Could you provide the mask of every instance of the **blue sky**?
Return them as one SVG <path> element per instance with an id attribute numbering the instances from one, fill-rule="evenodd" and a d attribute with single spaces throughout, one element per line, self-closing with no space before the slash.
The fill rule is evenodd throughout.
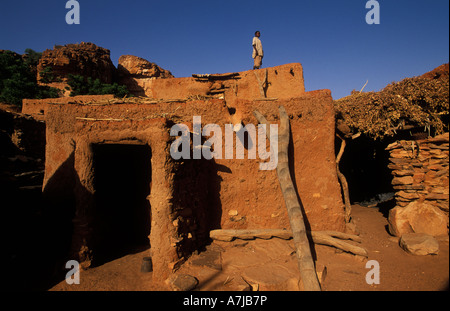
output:
<path id="1" fill-rule="evenodd" d="M 449 0 L 379 0 L 381 21 L 379 25 L 368 25 L 365 21 L 367 0 L 279 0 L 273 1 L 221 0 L 79 0 L 81 20 L 79 25 L 66 25 L 66 0 L 2 0 L 0 7 L 0 48 L 22 53 L 27 47 L 39 51 L 70 43 L 92 42 L 111 51 L 111 58 L 115 65 L 121 55 L 129 54 L 142 57 L 169 70 L 177 77 L 187 77 L 194 73 L 222 73 L 250 70 L 253 65 L 251 57 L 251 41 L 255 30 L 260 30 L 265 53 L 263 68 L 294 62 L 303 64 L 306 90 L 331 89 L 334 99 L 349 95 L 353 89 L 359 90 L 369 80 L 365 91 L 378 91 L 391 82 L 422 74 L 444 63 L 449 62 Z"/>

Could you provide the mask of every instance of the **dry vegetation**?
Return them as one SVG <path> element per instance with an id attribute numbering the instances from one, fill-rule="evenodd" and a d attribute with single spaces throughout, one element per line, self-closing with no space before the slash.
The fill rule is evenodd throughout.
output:
<path id="1" fill-rule="evenodd" d="M 397 130 L 419 127 L 423 127 L 432 133 L 437 135 L 447 131 L 449 127 L 448 119 L 449 111 L 449 74 L 448 70 L 437 78 L 431 79 L 424 77 L 407 78 L 399 82 L 391 83 L 379 92 L 354 92 L 349 96 L 335 101 L 335 106 L 339 118 L 344 120 L 345 124 L 355 133 L 360 132 L 374 139 L 381 139 L 386 136 L 394 136 Z"/>

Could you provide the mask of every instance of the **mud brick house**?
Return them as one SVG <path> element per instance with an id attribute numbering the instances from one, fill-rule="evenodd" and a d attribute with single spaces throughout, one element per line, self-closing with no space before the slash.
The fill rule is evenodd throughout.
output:
<path id="1" fill-rule="evenodd" d="M 217 124 L 223 129 L 229 124 L 238 125 L 259 124 L 252 112 L 259 110 L 271 124 L 279 122 L 278 106 L 284 106 L 290 117 L 291 130 L 290 161 L 291 174 L 304 207 L 308 227 L 312 230 L 345 231 L 344 206 L 336 172 L 335 147 L 335 114 L 331 92 L 327 90 L 305 92 L 302 65 L 295 63 L 265 69 L 218 75 L 196 75 L 186 78 L 143 79 L 137 75 L 129 80 L 142 97 L 118 100 L 100 97 L 34 101 L 24 102 L 23 110 L 38 114 L 46 120 L 46 160 L 43 190 L 45 197 L 72 218 L 73 227 L 72 244 L 72 256 L 86 267 L 97 260 L 108 257 L 110 253 L 125 251 L 129 245 L 150 243 L 155 276 L 166 278 L 187 256 L 209 244 L 209 230 L 221 228 L 226 229 L 289 228 L 289 220 L 275 170 L 263 171 L 259 169 L 260 159 L 248 159 L 246 150 L 245 159 L 226 159 L 174 160 L 169 150 L 176 137 L 169 136 L 173 124 L 185 124 L 192 130 L 193 116 L 201 116 L 202 125 Z M 236 135 L 232 150 L 236 150 Z"/>

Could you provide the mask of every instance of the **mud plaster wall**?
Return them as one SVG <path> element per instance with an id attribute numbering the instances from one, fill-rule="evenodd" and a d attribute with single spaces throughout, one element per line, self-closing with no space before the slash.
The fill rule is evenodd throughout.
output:
<path id="1" fill-rule="evenodd" d="M 156 273 L 165 277 L 184 255 L 206 243 L 209 230 L 219 228 L 289 228 L 289 222 L 275 171 L 259 171 L 259 160 L 230 160 L 196 160 L 174 161 L 168 152 L 173 138 L 169 136 L 170 126 L 176 123 L 184 123 L 192 129 L 192 116 L 202 116 L 202 125 L 210 123 L 218 124 L 222 129 L 231 122 L 231 116 L 224 100 L 214 100 L 143 104 L 88 105 L 76 104 L 64 105 L 52 104 L 48 105 L 46 164 L 44 194 L 61 202 L 75 201 L 73 247 L 80 259 L 88 262 L 93 258 L 89 244 L 92 231 L 91 214 L 94 196 L 91 143 L 131 143 L 148 144 L 152 151 L 152 181 L 150 199 L 152 221 L 150 239 Z M 297 98 L 275 101 L 260 101 L 240 100 L 235 103 L 244 124 L 258 124 L 252 112 L 257 109 L 272 123 L 278 123 L 278 105 L 284 105 L 291 119 L 292 142 L 290 154 L 293 178 L 304 206 L 309 227 L 313 230 L 344 230 L 344 210 L 335 169 L 334 140 L 334 113 L 330 91 L 325 90 L 305 93 Z M 109 117 L 117 121 L 108 121 Z"/>
<path id="2" fill-rule="evenodd" d="M 138 122 L 129 121 L 125 122 L 96 122 L 92 124 L 76 120 L 69 115 L 77 109 L 70 105 L 55 105 L 50 107 L 51 114 L 61 117 L 60 122 L 52 122 L 55 118 L 50 118 L 47 123 L 48 132 L 47 139 L 47 161 L 43 192 L 45 196 L 64 206 L 75 200 L 75 215 L 73 221 L 72 257 L 82 261 L 84 267 L 89 267 L 93 258 L 92 247 L 95 243 L 93 238 L 94 204 L 95 191 L 94 186 L 93 156 L 91 145 L 98 143 L 125 143 L 148 144 L 152 151 L 152 192 L 157 194 L 150 197 L 152 228 L 150 239 L 154 258 L 155 271 L 168 271 L 167 263 L 175 262 L 178 258 L 172 239 L 176 236 L 174 227 L 169 225 L 172 190 L 170 168 L 166 167 L 168 154 L 167 145 L 169 138 L 164 119 L 155 119 Z"/>
<path id="3" fill-rule="evenodd" d="M 253 99 L 261 98 L 260 84 L 264 82 L 266 70 L 268 86 L 264 89 L 265 97 L 283 99 L 295 97 L 305 93 L 303 70 L 302 65 L 298 63 L 292 63 L 279 66 L 249 71 L 239 72 L 239 76 L 234 79 L 211 81 L 200 81 L 192 77 L 180 78 L 158 79 L 152 78 L 134 79 L 136 87 L 140 87 L 147 97 L 154 98 L 163 99 L 186 98 L 192 96 L 201 96 L 210 95 L 212 90 L 216 95 L 222 93 L 226 99 L 228 104 L 233 104 L 238 98 Z"/>
<path id="4" fill-rule="evenodd" d="M 81 95 L 73 97 L 54 98 L 44 99 L 22 99 L 22 113 L 33 116 L 36 120 L 45 120 L 45 115 L 49 104 L 55 103 L 62 104 L 66 104 L 76 102 L 81 103 L 85 103 L 98 100 L 105 100 L 114 99 L 114 95 Z"/>
<path id="5" fill-rule="evenodd" d="M 161 100 L 184 99 L 191 97 L 205 96 L 209 96 L 213 93 L 226 99 L 228 106 L 234 107 L 238 100 L 244 98 L 248 100 L 257 99 L 264 97 L 272 98 L 285 99 L 300 96 L 305 93 L 304 79 L 303 74 L 303 66 L 299 63 L 292 63 L 274 67 L 240 72 L 236 78 L 223 80 L 211 81 L 201 81 L 192 77 L 180 78 L 169 78 L 165 79 L 157 78 L 131 78 L 133 89 L 138 90 L 135 92 L 131 91 L 134 95 L 139 96 L 144 95 L 150 98 Z M 80 95 L 80 96 L 49 99 L 24 99 L 22 102 L 22 113 L 30 115 L 39 120 L 45 120 L 46 113 L 48 104 L 86 103 L 95 101 L 115 99 L 113 95 Z M 267 83 L 263 89 L 264 96 L 261 95 L 261 90 L 260 85 L 266 80 L 266 71 L 267 73 Z"/>

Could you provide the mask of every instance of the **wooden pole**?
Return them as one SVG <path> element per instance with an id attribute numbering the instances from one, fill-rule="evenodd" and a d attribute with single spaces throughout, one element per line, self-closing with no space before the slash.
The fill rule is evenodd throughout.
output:
<path id="1" fill-rule="evenodd" d="M 349 192 L 348 184 L 345 175 L 344 176 L 340 170 L 339 165 L 339 164 L 346 147 L 346 143 L 345 139 L 338 135 L 335 135 L 341 140 L 341 144 L 339 153 L 337 157 L 336 158 L 336 170 L 338 178 L 341 184 L 343 193 L 345 209 L 345 221 L 346 223 L 350 223 L 351 217 L 351 206 Z"/>
<path id="2" fill-rule="evenodd" d="M 280 115 L 280 125 L 278 133 L 278 159 L 277 174 L 285 202 L 289 218 L 295 247 L 301 279 L 305 290 L 308 291 L 321 291 L 320 285 L 311 252 L 310 246 L 303 217 L 301 204 L 298 198 L 290 175 L 288 155 L 290 132 L 290 127 L 289 118 L 284 107 L 280 105 L 279 109 Z M 269 125 L 264 116 L 255 110 L 254 115 L 261 124 L 266 124 L 266 135 L 270 141 L 270 135 L 268 131 Z M 271 142 L 270 145 L 277 142 Z"/>

